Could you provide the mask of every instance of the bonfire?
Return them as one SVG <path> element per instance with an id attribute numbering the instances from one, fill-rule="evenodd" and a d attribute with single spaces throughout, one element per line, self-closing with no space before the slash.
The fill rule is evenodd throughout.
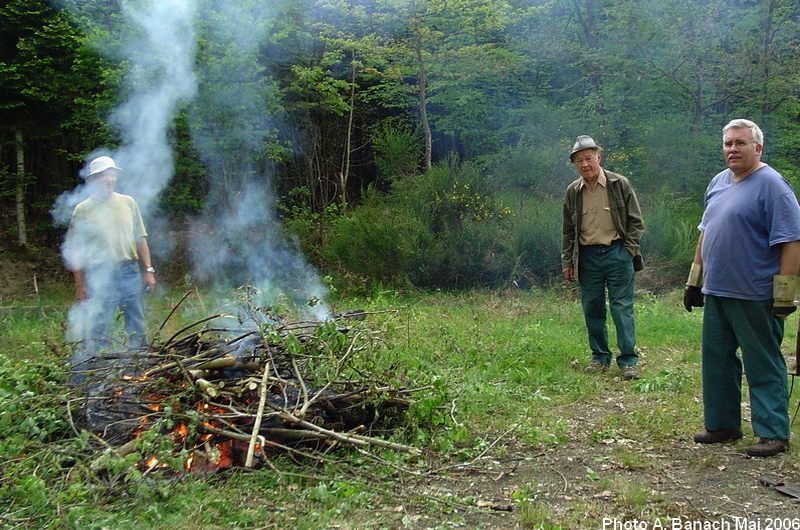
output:
<path id="1" fill-rule="evenodd" d="M 175 470 L 177 461 L 184 472 L 210 472 L 237 466 L 252 467 L 269 463 L 269 454 L 279 451 L 307 456 L 340 445 L 354 446 L 359 452 L 374 446 L 415 453 L 418 449 L 386 439 L 419 388 L 395 387 L 360 372 L 357 362 L 369 357 L 376 346 L 376 334 L 364 326 L 365 311 L 354 311 L 322 321 L 291 321 L 274 313 L 270 308 L 249 308 L 247 317 L 213 314 L 181 329 L 162 342 L 156 341 L 144 350 L 103 353 L 72 369 L 73 398 L 70 402 L 70 417 L 76 429 L 85 429 L 117 455 L 148 454 L 136 464 L 146 473 L 159 468 Z M 160 332 L 186 296 L 161 323 Z"/>

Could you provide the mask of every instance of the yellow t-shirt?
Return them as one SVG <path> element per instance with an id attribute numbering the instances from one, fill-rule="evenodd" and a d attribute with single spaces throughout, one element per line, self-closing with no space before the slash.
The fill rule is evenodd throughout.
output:
<path id="1" fill-rule="evenodd" d="M 100 200 L 93 196 L 76 205 L 73 212 L 65 243 L 65 253 L 71 269 L 80 270 L 95 265 L 133 260 L 138 260 L 137 243 L 138 239 L 147 236 L 139 208 L 132 197 L 114 192 L 106 199 Z"/>

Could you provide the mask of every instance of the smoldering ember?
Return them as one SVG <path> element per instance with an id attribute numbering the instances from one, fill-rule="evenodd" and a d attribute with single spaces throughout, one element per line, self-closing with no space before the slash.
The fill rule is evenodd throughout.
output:
<path id="1" fill-rule="evenodd" d="M 251 308 L 238 315 L 213 314 L 181 329 L 164 340 L 139 351 L 121 351 L 99 354 L 71 368 L 69 414 L 74 430 L 84 429 L 107 450 L 104 455 L 129 458 L 143 472 L 207 473 L 233 467 L 257 467 L 269 463 L 270 453 L 287 452 L 305 460 L 339 445 L 354 447 L 363 452 L 372 446 L 417 454 L 416 448 L 386 440 L 414 395 L 425 388 L 393 388 L 365 374 L 362 380 L 348 380 L 350 362 L 362 355 L 369 355 L 375 343 L 375 333 L 364 325 L 366 313 L 356 310 L 325 321 L 291 321 L 272 312 L 271 308 Z M 160 326 L 162 330 L 180 301 Z"/>

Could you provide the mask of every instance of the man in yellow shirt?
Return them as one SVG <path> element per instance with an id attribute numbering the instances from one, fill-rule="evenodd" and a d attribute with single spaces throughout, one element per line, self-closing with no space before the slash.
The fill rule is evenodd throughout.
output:
<path id="1" fill-rule="evenodd" d="M 99 156 L 89 163 L 85 178 L 92 195 L 74 207 L 64 247 L 64 255 L 75 281 L 80 323 L 78 332 L 83 343 L 84 352 L 92 355 L 111 346 L 109 331 L 114 313 L 119 308 L 123 314 L 128 343 L 119 345 L 125 348 L 141 348 L 146 344 L 145 321 L 142 296 L 145 289 L 151 290 L 155 285 L 155 270 L 152 266 L 145 228 L 139 208 L 133 198 L 114 191 L 120 169 L 111 157 Z"/>

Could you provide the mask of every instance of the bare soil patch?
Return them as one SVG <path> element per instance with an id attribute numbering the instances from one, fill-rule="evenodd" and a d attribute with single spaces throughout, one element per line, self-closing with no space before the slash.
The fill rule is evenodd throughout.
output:
<path id="1" fill-rule="evenodd" d="M 752 435 L 735 444 L 699 445 L 692 441 L 692 432 L 668 442 L 598 437 L 597 421 L 610 404 L 604 401 L 576 405 L 565 411 L 572 426 L 569 442 L 543 447 L 531 447 L 515 439 L 512 433 L 498 442 L 492 451 L 477 461 L 425 481 L 416 488 L 417 500 L 403 507 L 403 526 L 414 528 L 442 527 L 441 512 L 433 516 L 430 504 L 449 504 L 452 519 L 444 525 L 471 528 L 658 528 L 656 520 L 665 528 L 720 528 L 724 526 L 699 526 L 730 523 L 734 529 L 738 520 L 742 528 L 767 528 L 776 519 L 787 520 L 796 528 L 800 528 L 800 502 L 759 483 L 759 478 L 766 475 L 779 478 L 800 489 L 800 464 L 794 447 L 789 453 L 766 459 L 749 458 L 743 449 L 753 442 Z"/>
<path id="2" fill-rule="evenodd" d="M 34 299 L 38 293 L 45 291 L 54 284 L 66 284 L 70 278 L 68 273 L 63 266 L 59 256 L 57 250 L 33 244 L 27 247 L 20 247 L 9 241 L 5 241 L 0 244 L 0 305 L 5 304 L 7 300 L 17 302 Z"/>

